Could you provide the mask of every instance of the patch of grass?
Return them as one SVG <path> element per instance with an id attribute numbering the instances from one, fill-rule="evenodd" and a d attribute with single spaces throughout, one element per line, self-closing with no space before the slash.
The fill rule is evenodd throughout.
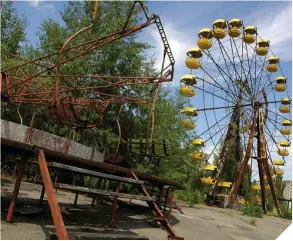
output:
<path id="1" fill-rule="evenodd" d="M 256 226 L 256 219 L 252 219 L 249 221 L 249 225 L 250 224 L 254 226 Z"/>
<path id="2" fill-rule="evenodd" d="M 251 217 L 255 217 L 262 218 L 263 216 L 263 211 L 261 206 L 257 205 L 246 205 L 246 206 L 242 208 L 242 211 L 243 215 L 249 216 Z"/>
<path id="3" fill-rule="evenodd" d="M 287 210 L 289 209 L 284 209 L 282 210 L 281 208 L 281 216 L 280 217 L 285 219 L 292 220 L 292 210 L 291 209 Z"/>

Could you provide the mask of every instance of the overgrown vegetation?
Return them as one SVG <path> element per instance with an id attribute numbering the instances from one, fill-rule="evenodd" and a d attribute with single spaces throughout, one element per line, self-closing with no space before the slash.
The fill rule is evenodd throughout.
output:
<path id="1" fill-rule="evenodd" d="M 263 211 L 262 207 L 258 205 L 248 204 L 249 205 L 245 205 L 242 209 L 243 216 L 244 215 L 252 217 L 256 217 L 261 218 L 263 217 Z"/>

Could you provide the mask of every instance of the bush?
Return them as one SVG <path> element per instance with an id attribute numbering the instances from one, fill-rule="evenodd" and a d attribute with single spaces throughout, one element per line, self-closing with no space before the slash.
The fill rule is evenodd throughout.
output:
<path id="1" fill-rule="evenodd" d="M 248 206 L 244 206 L 242 210 L 243 214 L 244 215 L 252 217 L 257 217 L 262 218 L 263 216 L 263 211 L 261 206 L 257 205 L 246 205 Z"/>
<path id="2" fill-rule="evenodd" d="M 281 209 L 281 216 L 280 217 L 285 219 L 292 220 L 292 209 L 282 208 Z"/>
<path id="3" fill-rule="evenodd" d="M 189 207 L 193 207 L 196 203 L 197 204 L 201 203 L 202 199 L 202 195 L 200 191 L 196 190 L 192 191 L 189 191 L 187 196 L 187 200 Z"/>

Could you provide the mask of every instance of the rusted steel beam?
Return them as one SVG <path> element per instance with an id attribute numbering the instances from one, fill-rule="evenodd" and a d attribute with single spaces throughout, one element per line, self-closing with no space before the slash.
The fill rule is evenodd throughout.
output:
<path id="1" fill-rule="evenodd" d="M 165 217 L 164 215 L 159 208 L 155 201 L 149 201 L 151 202 L 147 202 L 147 203 L 152 209 L 153 214 L 156 216 L 157 221 L 159 221 L 164 228 L 165 228 L 168 233 L 168 239 L 184 239 L 181 237 L 177 236 L 170 223 Z M 141 190 L 142 194 L 148 197 L 150 197 L 149 193 L 147 191 L 144 186 L 145 185 L 141 185 Z M 139 180 L 135 173 L 132 171 L 131 173 L 134 179 Z"/>
<path id="2" fill-rule="evenodd" d="M 272 194 L 275 206 L 279 215 L 281 215 L 281 213 L 278 198 L 276 193 L 276 189 L 272 178 L 272 173 L 271 173 L 268 161 L 268 158 L 266 146 L 266 141 L 264 129 L 264 121 L 262 115 L 262 113 L 260 113 L 260 155 L 261 153 L 260 159 L 263 165 L 265 173 L 266 174 L 268 183 L 270 187 L 270 190 Z"/>
<path id="3" fill-rule="evenodd" d="M 247 145 L 246 152 L 242 162 L 241 163 L 240 168 L 239 166 L 238 176 L 235 183 L 233 184 L 232 189 L 230 194 L 228 203 L 228 207 L 232 207 L 233 204 L 237 196 L 238 191 L 239 187 L 242 182 L 244 174 L 245 169 L 247 166 L 248 162 L 251 157 L 252 148 L 253 144 L 253 140 L 256 128 L 257 118 L 258 112 L 258 108 L 256 107 L 254 111 L 253 120 L 251 127 Z"/>
<path id="4" fill-rule="evenodd" d="M 14 213 L 15 206 L 19 191 L 21 183 L 23 176 L 23 174 L 25 167 L 26 162 L 23 158 L 22 160 L 21 158 L 19 167 L 18 169 L 16 181 L 14 187 L 13 193 L 11 199 L 8 211 L 6 218 L 7 223 L 8 222 L 11 222 L 13 217 Z"/>
<path id="5" fill-rule="evenodd" d="M 69 238 L 60 210 L 54 191 L 53 185 L 51 179 L 45 157 L 43 150 L 39 150 L 38 157 L 39 166 L 42 176 L 43 183 L 47 197 L 51 213 L 56 230 L 57 235 L 59 240 L 68 240 Z"/>
<path id="6" fill-rule="evenodd" d="M 230 144 L 230 140 L 232 136 L 233 126 L 232 124 L 233 122 L 237 117 L 237 108 L 234 108 L 231 118 L 228 128 L 227 132 L 219 159 L 220 161 L 218 166 L 218 170 L 214 179 L 216 180 L 214 185 L 211 186 L 209 190 L 209 194 L 213 199 L 218 189 L 217 183 L 219 180 L 224 170 L 225 165 L 227 157 L 228 152 L 228 148 Z"/>
<path id="7" fill-rule="evenodd" d="M 266 201 L 265 188 L 264 171 L 263 164 L 261 158 L 263 155 L 263 153 L 261 151 L 261 146 L 260 141 L 261 143 L 260 127 L 260 123 L 261 113 L 260 110 L 257 119 L 257 160 L 259 172 L 259 176 L 261 189 L 261 195 L 263 212 L 266 213 Z"/>
<path id="8" fill-rule="evenodd" d="M 112 212 L 109 226 L 111 227 L 115 227 L 116 225 L 116 219 L 117 207 L 118 197 L 114 197 L 112 205 Z M 116 188 L 115 192 L 117 192 L 118 194 L 119 190 L 119 184 L 118 182 Z"/>

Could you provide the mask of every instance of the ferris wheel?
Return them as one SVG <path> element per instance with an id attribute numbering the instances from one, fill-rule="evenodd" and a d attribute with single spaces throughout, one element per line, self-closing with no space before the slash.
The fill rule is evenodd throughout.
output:
<path id="1" fill-rule="evenodd" d="M 292 123 L 290 119 L 291 102 L 287 86 L 287 79 L 284 75 L 280 66 L 280 58 L 274 55 L 270 47 L 270 41 L 260 37 L 257 28 L 253 26 L 246 26 L 242 20 L 234 19 L 227 21 L 223 19 L 217 19 L 212 25 L 212 29 L 206 28 L 201 29 L 198 34 L 197 47 L 193 47 L 188 50 L 185 63 L 189 70 L 186 75 L 182 76 L 180 83 L 180 94 L 188 99 L 188 105 L 183 108 L 181 126 L 191 131 L 192 141 L 196 151 L 190 154 L 192 159 L 199 162 L 201 167 L 205 174 L 200 181 L 209 187 L 209 193 L 212 198 L 227 198 L 230 207 L 236 200 L 239 204 L 245 201 L 237 197 L 244 173 L 249 163 L 252 169 L 250 180 L 259 179 L 260 184 L 251 185 L 251 189 L 261 193 L 261 200 L 265 209 L 265 192 L 270 190 L 274 196 L 275 204 L 278 209 L 278 202 L 275 189 L 274 180 L 284 174 L 283 168 L 286 164 L 286 158 L 290 153 L 290 139 Z M 227 160 L 233 154 L 234 168 L 228 180 L 223 180 L 221 176 L 225 167 Z M 215 155 L 219 159 L 215 165 Z"/>

